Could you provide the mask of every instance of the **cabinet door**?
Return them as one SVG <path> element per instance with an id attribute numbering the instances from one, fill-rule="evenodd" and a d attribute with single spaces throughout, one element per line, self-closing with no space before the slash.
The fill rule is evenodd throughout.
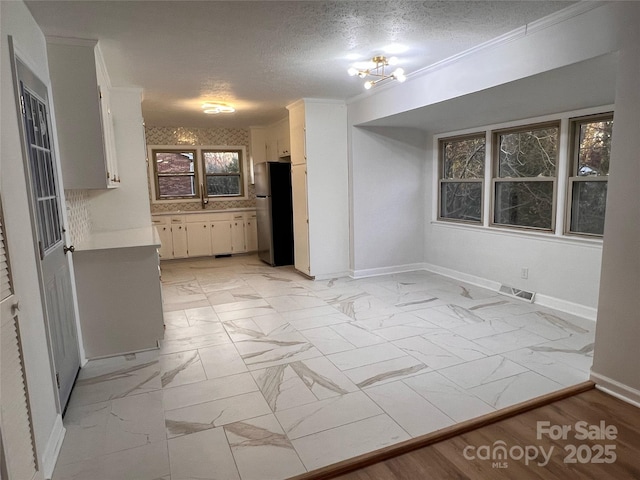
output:
<path id="1" fill-rule="evenodd" d="M 161 225 L 157 227 L 157 229 L 161 242 L 161 246 L 159 250 L 159 254 L 160 258 L 164 260 L 173 258 L 173 245 L 171 227 L 168 225 Z"/>
<path id="2" fill-rule="evenodd" d="M 232 253 L 231 227 L 232 225 L 232 221 L 216 221 L 211 223 L 211 231 L 210 229 L 212 252 L 213 255 L 228 254 Z"/>
<path id="3" fill-rule="evenodd" d="M 210 226 L 209 222 L 198 222 L 196 223 L 189 223 L 186 225 L 187 233 L 187 243 L 188 257 L 209 256 L 212 254 L 212 250 L 210 230 Z"/>
<path id="4" fill-rule="evenodd" d="M 233 221 L 231 230 L 232 248 L 232 253 L 241 253 L 246 252 L 245 237 L 245 224 L 243 216 L 236 216 Z"/>
<path id="5" fill-rule="evenodd" d="M 184 224 L 172 224 L 171 228 L 172 232 L 173 256 L 175 258 L 186 258 L 188 255 L 187 232 Z"/>
<path id="6" fill-rule="evenodd" d="M 293 211 L 294 233 L 294 265 L 297 270 L 307 275 L 311 275 L 310 262 L 309 229 L 307 199 L 307 178 L 306 165 L 292 165 L 292 189 Z"/>
<path id="7" fill-rule="evenodd" d="M 246 217 L 245 223 L 246 245 L 246 250 L 249 252 L 253 252 L 258 250 L 257 224 L 257 218 L 256 214 L 251 214 Z"/>

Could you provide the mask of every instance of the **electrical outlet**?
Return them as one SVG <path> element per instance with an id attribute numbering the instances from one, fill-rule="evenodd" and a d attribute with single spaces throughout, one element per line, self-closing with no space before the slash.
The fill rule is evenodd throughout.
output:
<path id="1" fill-rule="evenodd" d="M 521 270 L 521 278 L 524 279 L 528 279 L 528 268 L 524 267 Z"/>

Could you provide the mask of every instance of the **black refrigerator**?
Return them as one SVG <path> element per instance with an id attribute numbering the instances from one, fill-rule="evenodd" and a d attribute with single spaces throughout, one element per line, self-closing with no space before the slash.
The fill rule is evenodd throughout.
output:
<path id="1" fill-rule="evenodd" d="M 293 236 L 293 216 L 291 178 L 291 163 L 277 162 L 267 162 L 255 165 L 254 172 L 256 195 L 257 224 L 258 238 L 258 250 L 259 258 L 270 265 L 275 266 L 292 265 L 294 261 Z"/>

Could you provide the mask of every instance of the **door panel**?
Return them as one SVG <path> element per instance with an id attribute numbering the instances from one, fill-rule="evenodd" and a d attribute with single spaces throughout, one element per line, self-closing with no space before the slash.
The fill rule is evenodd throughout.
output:
<path id="1" fill-rule="evenodd" d="M 307 179 L 306 164 L 292 165 L 292 188 L 294 235 L 294 265 L 297 270 L 307 275 L 312 275 L 310 267 L 309 231 L 307 198 Z"/>
<path id="2" fill-rule="evenodd" d="M 58 386 L 58 393 L 61 407 L 63 411 L 68 401 L 80 364 L 78 345 L 69 267 L 63 237 L 61 190 L 57 175 L 58 170 L 53 147 L 53 136 L 51 135 L 47 88 L 26 66 L 16 59 L 16 80 L 21 108 L 21 125 L 30 187 L 29 194 L 32 220 L 38 245 L 40 281 L 44 295 L 44 309 L 49 335 L 49 339 Z"/>
<path id="3" fill-rule="evenodd" d="M 5 240 L 2 207 L 0 203 L 0 368 L 0 390 L 3 394 L 0 398 L 0 432 L 1 436 L 0 451 L 2 458 L 0 462 L 0 478 L 30 479 L 34 477 L 37 469 L 30 408 L 19 327 L 19 302 L 14 290 L 11 274 L 9 254 Z"/>

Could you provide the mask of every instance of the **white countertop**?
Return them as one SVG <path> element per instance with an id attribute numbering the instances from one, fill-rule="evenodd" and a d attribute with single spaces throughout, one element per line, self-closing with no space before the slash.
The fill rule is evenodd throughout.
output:
<path id="1" fill-rule="evenodd" d="M 160 240 L 155 226 L 114 231 L 98 232 L 94 232 L 77 245 L 75 251 L 85 251 L 109 249 L 140 247 L 160 247 Z"/>

